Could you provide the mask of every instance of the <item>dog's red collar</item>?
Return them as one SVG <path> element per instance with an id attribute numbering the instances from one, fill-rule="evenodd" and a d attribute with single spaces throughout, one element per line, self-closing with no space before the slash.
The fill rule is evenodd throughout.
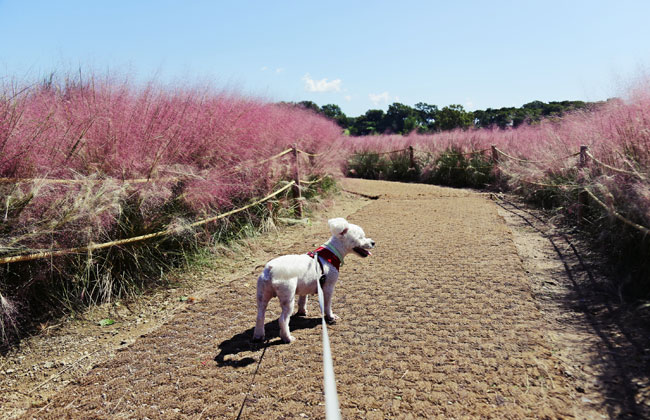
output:
<path id="1" fill-rule="evenodd" d="M 308 252 L 308 255 L 313 258 L 316 253 L 318 256 L 323 258 L 331 264 L 339 271 L 341 263 L 340 259 L 330 250 L 326 247 L 322 246 L 315 250 Z"/>

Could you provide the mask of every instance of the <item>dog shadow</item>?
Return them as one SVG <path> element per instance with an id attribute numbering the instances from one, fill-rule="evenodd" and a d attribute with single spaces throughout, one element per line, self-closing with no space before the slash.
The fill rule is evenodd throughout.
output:
<path id="1" fill-rule="evenodd" d="M 250 351 L 254 351 L 278 345 L 284 344 L 279 335 L 279 325 L 276 319 L 265 324 L 265 330 L 266 338 L 264 342 L 252 342 L 254 328 L 249 329 L 221 342 L 218 347 L 220 351 L 214 359 L 219 367 L 223 367 L 228 366 L 237 368 L 244 367 L 256 362 L 257 360 L 251 357 L 245 357 L 238 359 L 235 357 L 230 357 L 226 360 L 226 356 L 235 356 L 243 352 Z M 313 328 L 321 324 L 321 318 L 309 318 L 295 315 L 290 318 L 290 331 L 295 331 L 304 329 Z"/>

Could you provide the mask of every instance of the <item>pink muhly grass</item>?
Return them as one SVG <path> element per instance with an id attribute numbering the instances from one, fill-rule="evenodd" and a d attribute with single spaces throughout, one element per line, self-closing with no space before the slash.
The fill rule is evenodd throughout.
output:
<path id="1" fill-rule="evenodd" d="M 137 205 L 145 224 L 158 220 L 160 211 L 170 199 L 180 199 L 187 210 L 189 218 L 212 214 L 266 193 L 289 174 L 281 162 L 257 163 L 293 145 L 305 151 L 322 154 L 313 167 L 302 157 L 302 177 L 331 171 L 338 161 L 334 152 L 341 136 L 340 128 L 327 119 L 301 109 L 269 103 L 228 91 L 218 91 L 206 86 L 172 88 L 151 83 L 143 87 L 136 87 L 127 81 L 106 77 L 93 77 L 83 81 L 68 79 L 60 83 L 34 85 L 17 94 L 14 86 L 6 87 L 0 97 L 0 178 L 47 178 L 84 180 L 83 184 L 53 184 L 38 180 L 17 184 L 0 184 L 6 221 L 12 224 L 1 244 L 6 250 L 60 248 L 109 239 L 124 202 L 138 196 Z M 150 183 L 129 182 L 148 178 Z M 173 188 L 183 189 L 174 198 Z"/>
<path id="2" fill-rule="evenodd" d="M 525 181 L 543 183 L 575 184 L 579 182 L 638 222 L 650 226 L 650 136 L 650 84 L 646 83 L 631 90 L 627 98 L 608 101 L 591 110 L 571 113 L 558 120 L 546 120 L 534 125 L 523 125 L 513 129 L 456 130 L 426 135 L 411 134 L 407 136 L 382 135 L 348 139 L 345 144 L 348 155 L 355 152 L 384 152 L 413 146 L 423 165 L 428 165 L 445 151 L 451 149 L 466 153 L 488 149 L 486 159 L 492 154 L 489 150 L 492 145 L 510 155 L 528 162 L 522 162 L 501 156 L 499 166 L 513 188 L 532 188 Z M 628 174 L 612 171 L 592 161 L 582 172 L 577 169 L 578 157 L 574 156 L 584 144 L 596 159 L 613 167 L 625 170 Z"/>

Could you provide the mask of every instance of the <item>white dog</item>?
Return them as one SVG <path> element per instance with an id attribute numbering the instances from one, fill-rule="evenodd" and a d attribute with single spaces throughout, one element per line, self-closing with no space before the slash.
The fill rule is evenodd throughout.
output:
<path id="1" fill-rule="evenodd" d="M 339 317 L 332 312 L 331 305 L 333 291 L 339 275 L 339 268 L 347 254 L 353 251 L 361 257 L 366 257 L 372 254 L 367 250 L 374 248 L 375 242 L 371 239 L 366 237 L 361 227 L 348 223 L 344 218 L 335 218 L 328 221 L 329 226 L 332 236 L 326 244 L 307 254 L 297 255 L 287 255 L 276 258 L 267 263 L 262 273 L 257 279 L 257 299 L 258 313 L 253 338 L 254 342 L 264 340 L 265 334 L 264 325 L 267 306 L 270 299 L 277 296 L 281 305 L 282 311 L 279 321 L 281 339 L 286 343 L 291 343 L 296 339 L 290 335 L 289 325 L 290 317 L 294 309 L 295 296 L 299 295 L 298 308 L 298 315 L 306 315 L 307 294 L 317 294 L 317 282 L 320 282 L 323 292 L 325 312 L 325 318 L 328 323 L 334 323 Z"/>

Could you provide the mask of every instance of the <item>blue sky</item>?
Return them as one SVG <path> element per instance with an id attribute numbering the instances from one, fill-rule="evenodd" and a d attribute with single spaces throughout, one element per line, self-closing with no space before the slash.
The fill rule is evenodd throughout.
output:
<path id="1" fill-rule="evenodd" d="M 356 116 L 372 108 L 386 109 L 392 101 L 412 105 L 420 101 L 437 105 L 462 104 L 467 110 L 516 106 L 535 100 L 600 100 L 621 94 L 633 78 L 642 77 L 650 66 L 650 1 L 553 0 L 485 1 L 273 1 L 98 1 L 54 1 L 0 0 L 0 78 L 34 81 L 53 71 L 60 73 L 77 72 L 80 67 L 86 72 L 129 74 L 137 81 L 156 79 L 164 83 L 208 83 L 272 101 L 310 100 L 320 104 L 337 103 L 347 115 Z"/>

